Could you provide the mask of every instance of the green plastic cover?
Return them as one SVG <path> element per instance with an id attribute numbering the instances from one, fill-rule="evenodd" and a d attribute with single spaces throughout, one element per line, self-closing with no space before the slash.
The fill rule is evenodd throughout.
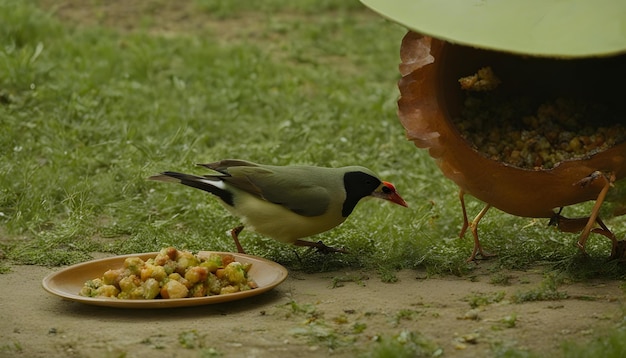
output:
<path id="1" fill-rule="evenodd" d="M 360 0 L 365 5 L 381 15 L 416 32 L 453 43 L 480 48 L 542 57 L 575 58 L 616 55 L 626 52 L 626 0 Z"/>

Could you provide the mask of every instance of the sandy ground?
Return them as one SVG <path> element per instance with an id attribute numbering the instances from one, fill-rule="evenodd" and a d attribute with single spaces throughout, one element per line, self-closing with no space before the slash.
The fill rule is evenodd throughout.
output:
<path id="1" fill-rule="evenodd" d="M 291 272 L 287 280 L 273 290 L 258 296 L 228 303 L 185 308 L 134 310 L 92 306 L 65 300 L 44 291 L 41 284 L 46 275 L 62 268 L 47 268 L 36 266 L 14 266 L 11 273 L 0 275 L 0 322 L 0 357 L 261 357 L 324 356 L 351 357 L 363 354 L 379 345 L 379 341 L 411 332 L 436 346 L 435 353 L 445 357 L 491 356 L 499 346 L 531 350 L 542 355 L 559 356 L 562 341 L 586 342 L 622 320 L 624 294 L 619 281 L 596 281 L 563 285 L 558 290 L 569 295 L 568 299 L 519 303 L 509 302 L 515 293 L 528 292 L 539 287 L 543 278 L 540 272 L 506 272 L 511 285 L 501 286 L 490 283 L 493 274 L 483 267 L 472 277 L 427 278 L 424 272 L 401 271 L 397 283 L 383 283 L 376 274 L 353 271 L 310 274 Z M 473 310 L 470 303 L 478 298 L 488 303 Z"/>

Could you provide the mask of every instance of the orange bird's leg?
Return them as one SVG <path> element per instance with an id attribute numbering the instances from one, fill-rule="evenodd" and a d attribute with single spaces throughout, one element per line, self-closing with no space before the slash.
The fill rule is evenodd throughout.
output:
<path id="1" fill-rule="evenodd" d="M 245 254 L 245 252 L 240 243 L 238 239 L 238 236 L 240 232 L 244 229 L 244 226 L 243 225 L 232 229 L 230 232 L 231 235 L 234 241 L 237 248 L 239 254 L 240 253 Z"/>
<path id="2" fill-rule="evenodd" d="M 463 238 L 469 225 L 464 198 L 465 192 L 461 189 L 459 192 L 459 198 L 461 205 L 463 217 L 463 224 L 459 234 L 459 238 Z"/>
<path id="3" fill-rule="evenodd" d="M 587 225 L 590 217 L 584 217 L 571 219 L 560 215 L 560 210 L 551 219 L 549 225 L 552 226 L 556 226 L 559 231 L 570 233 L 577 233 L 582 231 Z M 602 235 L 611 240 L 612 244 L 611 259 L 619 258 L 624 255 L 620 253 L 619 246 L 624 244 L 620 244 L 616 237 L 604 223 L 598 215 L 596 222 L 599 227 L 593 228 L 590 232 Z"/>
<path id="4" fill-rule="evenodd" d="M 585 247 L 586 242 L 591 231 L 596 222 L 600 223 L 601 221 L 598 217 L 599 211 L 608 192 L 610 188 L 615 180 L 615 174 L 605 175 L 603 174 L 599 175 L 595 175 L 596 173 L 591 175 L 589 180 L 593 180 L 597 178 L 603 178 L 606 182 L 599 194 L 593 207 L 592 211 L 582 232 L 577 243 L 577 246 L 583 254 L 586 254 Z M 581 185 L 585 185 L 588 183 L 581 181 Z M 614 240 L 613 251 L 616 245 Z"/>
<path id="5" fill-rule="evenodd" d="M 471 255 L 467 261 L 469 262 L 474 261 L 478 252 L 484 258 L 489 257 L 495 255 L 484 252 L 480 243 L 478 235 L 478 224 L 480 221 L 491 207 L 490 203 L 485 205 L 485 206 L 474 219 L 470 224 L 471 229 L 474 240 L 474 246 L 473 251 Z"/>

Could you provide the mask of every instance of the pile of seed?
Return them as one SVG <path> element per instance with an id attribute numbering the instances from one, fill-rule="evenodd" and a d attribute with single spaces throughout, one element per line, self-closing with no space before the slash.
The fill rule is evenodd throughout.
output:
<path id="1" fill-rule="evenodd" d="M 539 102 L 527 97 L 501 98 L 496 91 L 478 92 L 474 91 L 466 97 L 459 117 L 453 119 L 454 124 L 462 136 L 478 151 L 488 158 L 521 168 L 539 170 L 549 169 L 563 161 L 585 158 L 626 141 L 626 118 L 618 118 L 606 105 L 561 98 Z"/>

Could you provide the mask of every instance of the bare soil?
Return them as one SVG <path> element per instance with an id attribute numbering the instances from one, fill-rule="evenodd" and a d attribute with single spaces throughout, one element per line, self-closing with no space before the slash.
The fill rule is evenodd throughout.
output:
<path id="1" fill-rule="evenodd" d="M 471 277 L 450 277 L 428 278 L 424 272 L 408 270 L 399 272 L 397 283 L 383 283 L 375 273 L 356 271 L 309 274 L 291 271 L 286 281 L 273 290 L 255 297 L 227 303 L 186 308 L 135 310 L 92 306 L 65 300 L 47 293 L 41 288 L 41 281 L 48 274 L 60 269 L 35 266 L 15 266 L 10 273 L 0 276 L 3 288 L 0 292 L 0 357 L 198 357 L 219 354 L 225 357 L 307 357 L 322 356 L 353 357 L 377 346 L 377 341 L 390 339 L 405 332 L 413 332 L 437 347 L 435 351 L 445 357 L 463 357 L 492 356 L 498 348 L 528 349 L 543 356 L 560 356 L 563 341 L 580 344 L 599 336 L 622 320 L 624 293 L 617 281 L 593 281 L 562 285 L 558 291 L 568 295 L 568 299 L 512 303 L 511 299 L 517 294 L 539 289 L 544 278 L 540 271 L 505 272 L 509 285 L 501 286 L 491 283 L 494 274 L 480 266 Z M 482 302 L 477 308 L 472 308 L 472 302 Z"/>

